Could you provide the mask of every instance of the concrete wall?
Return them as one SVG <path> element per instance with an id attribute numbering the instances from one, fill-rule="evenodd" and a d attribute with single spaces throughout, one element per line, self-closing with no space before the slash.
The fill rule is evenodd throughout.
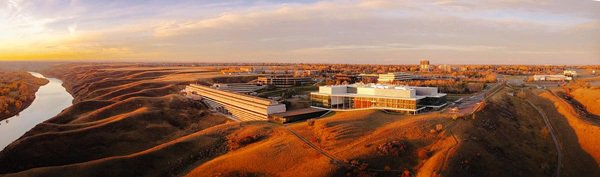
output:
<path id="1" fill-rule="evenodd" d="M 343 102 L 343 97 L 333 96 L 331 98 L 331 105 L 333 105 L 342 104 Z"/>
<path id="2" fill-rule="evenodd" d="M 416 94 L 415 90 L 409 89 L 382 89 L 367 87 L 358 87 L 357 90 L 357 94 L 362 95 L 387 96 L 390 97 L 413 98 L 417 95 Z"/>
<path id="3" fill-rule="evenodd" d="M 323 86 L 319 87 L 319 93 L 334 94 L 343 94 L 347 93 L 347 87 L 345 86 Z"/>
<path id="4" fill-rule="evenodd" d="M 438 88 L 434 87 L 417 87 L 413 88 L 416 90 L 416 95 L 424 96 L 437 95 L 438 93 Z"/>
<path id="5" fill-rule="evenodd" d="M 267 114 L 281 113 L 286 112 L 286 109 L 285 104 L 277 104 L 279 105 L 275 105 L 269 106 L 267 108 Z"/>

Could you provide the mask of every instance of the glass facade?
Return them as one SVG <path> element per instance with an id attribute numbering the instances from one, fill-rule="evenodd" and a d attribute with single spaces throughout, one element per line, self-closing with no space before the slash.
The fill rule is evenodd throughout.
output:
<path id="1" fill-rule="evenodd" d="M 388 98 L 366 97 L 359 97 L 337 96 L 320 95 L 314 94 L 310 94 L 311 106 L 333 109 L 356 109 L 369 108 L 374 107 L 384 109 L 394 109 L 411 110 L 415 110 L 421 108 L 420 104 L 421 100 L 410 100 L 398 98 Z"/>
<path id="2" fill-rule="evenodd" d="M 330 96 L 322 95 L 320 95 L 310 94 L 311 106 L 321 107 L 326 108 L 331 108 L 331 103 L 330 105 L 331 100 Z"/>

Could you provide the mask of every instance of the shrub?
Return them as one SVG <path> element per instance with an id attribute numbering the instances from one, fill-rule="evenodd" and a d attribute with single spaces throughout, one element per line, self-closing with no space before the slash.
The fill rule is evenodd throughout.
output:
<path id="1" fill-rule="evenodd" d="M 309 126 L 313 126 L 315 124 L 315 120 L 313 119 L 309 119 L 308 118 L 307 123 Z"/>
<path id="2" fill-rule="evenodd" d="M 399 141 L 395 140 L 393 141 L 387 142 L 380 145 L 377 149 L 380 154 L 385 155 L 393 155 L 397 156 L 402 154 L 408 151 L 408 142 L 404 141 Z"/>
<path id="3" fill-rule="evenodd" d="M 420 160 L 424 160 L 428 158 L 429 158 L 429 151 L 425 149 L 420 149 L 417 151 L 417 155 Z"/>
<path id="4" fill-rule="evenodd" d="M 251 136 L 247 136 L 240 138 L 234 138 L 229 140 L 228 144 L 229 150 L 234 150 L 247 145 L 258 141 L 266 137 L 265 135 L 249 135 Z"/>

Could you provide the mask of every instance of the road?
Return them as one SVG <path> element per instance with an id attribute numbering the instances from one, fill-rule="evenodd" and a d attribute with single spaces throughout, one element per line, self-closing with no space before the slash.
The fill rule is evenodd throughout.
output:
<path id="1" fill-rule="evenodd" d="M 500 89 L 506 85 L 506 81 L 499 81 L 497 84 L 469 97 L 465 97 L 461 102 L 457 104 L 453 104 L 448 107 L 451 107 L 456 106 L 460 111 L 459 115 L 463 116 L 466 115 L 472 114 L 480 109 L 481 103 L 485 102 L 485 100 L 496 94 Z M 442 113 L 449 113 L 449 110 L 445 109 L 446 110 L 442 110 Z"/>
<path id="2" fill-rule="evenodd" d="M 549 131 L 554 143 L 557 153 L 557 165 L 556 172 L 555 176 L 560 177 L 560 170 L 562 166 L 562 160 L 563 156 L 562 152 L 560 148 L 560 144 L 558 140 L 557 136 L 548 118 L 542 109 L 534 105 L 530 100 L 526 100 L 542 117 L 544 122 L 546 126 Z"/>

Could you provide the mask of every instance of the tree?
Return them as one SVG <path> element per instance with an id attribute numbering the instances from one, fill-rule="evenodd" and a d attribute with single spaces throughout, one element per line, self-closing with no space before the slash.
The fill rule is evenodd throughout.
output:
<path id="1" fill-rule="evenodd" d="M 497 78 L 496 74 L 492 73 L 490 73 L 486 75 L 485 80 L 487 82 L 496 82 Z"/>
<path id="2" fill-rule="evenodd" d="M 15 101 L 15 107 L 18 111 L 19 110 L 22 108 L 23 104 L 20 100 L 16 100 L 18 101 Z"/>

